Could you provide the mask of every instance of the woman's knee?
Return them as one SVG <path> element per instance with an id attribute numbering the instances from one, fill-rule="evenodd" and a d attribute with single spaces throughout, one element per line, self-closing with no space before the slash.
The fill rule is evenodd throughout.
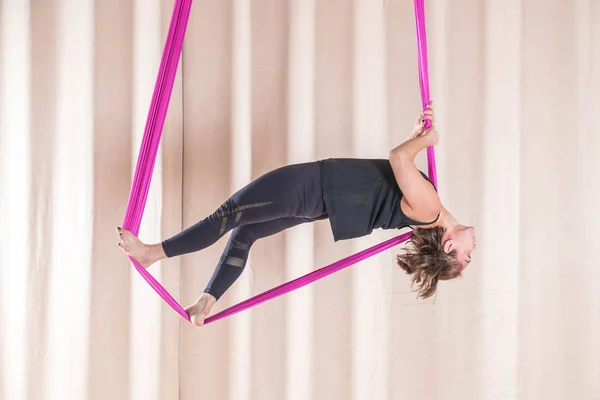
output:
<path id="1" fill-rule="evenodd" d="M 243 250 L 248 250 L 253 245 L 256 240 L 256 233 L 252 227 L 248 226 L 241 226 L 236 228 L 232 231 L 231 238 L 231 243 L 233 247 Z"/>

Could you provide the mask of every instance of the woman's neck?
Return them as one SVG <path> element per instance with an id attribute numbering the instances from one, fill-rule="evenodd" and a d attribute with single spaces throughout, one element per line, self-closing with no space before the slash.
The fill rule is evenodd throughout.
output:
<path id="1" fill-rule="evenodd" d="M 436 225 L 442 227 L 449 231 L 451 230 L 459 224 L 449 211 L 442 206 L 442 209 L 438 224 Z"/>

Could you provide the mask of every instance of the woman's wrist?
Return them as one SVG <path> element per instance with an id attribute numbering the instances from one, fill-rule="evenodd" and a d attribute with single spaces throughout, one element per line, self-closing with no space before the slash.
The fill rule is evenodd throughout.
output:
<path id="1" fill-rule="evenodd" d="M 419 141 L 418 145 L 420 148 L 420 150 L 419 151 L 427 148 L 434 144 L 432 143 L 431 142 L 431 137 L 427 135 L 424 135 L 414 139 Z"/>
<path id="2" fill-rule="evenodd" d="M 391 151 L 390 157 L 397 157 L 401 158 L 403 157 L 407 157 L 412 161 L 420 151 L 430 146 L 429 139 L 428 137 L 421 136 L 419 137 L 413 138 L 406 141 Z"/>

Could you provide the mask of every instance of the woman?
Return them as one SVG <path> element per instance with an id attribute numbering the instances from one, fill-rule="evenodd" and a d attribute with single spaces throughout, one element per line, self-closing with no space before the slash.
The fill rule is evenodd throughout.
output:
<path id="1" fill-rule="evenodd" d="M 435 189 L 425 174 L 419 171 L 413 161 L 420 151 L 438 143 L 440 137 L 434 127 L 424 131 L 426 120 L 434 121 L 434 111 L 430 106 L 419 118 L 409 139 L 391 151 L 388 160 L 352 159 L 331 159 L 282 167 L 260 177 L 236 193 L 210 216 L 159 244 L 145 245 L 127 230 L 117 228 L 120 239 L 119 246 L 146 268 L 159 260 L 199 251 L 213 244 L 227 232 L 233 231 L 213 275 L 204 292 L 195 303 L 186 308 L 193 324 L 201 326 L 215 303 L 243 272 L 251 246 L 255 241 L 300 224 L 328 218 L 335 241 L 365 236 L 378 228 L 387 229 L 414 228 L 414 235 L 406 244 L 403 253 L 397 256 L 397 263 L 407 274 L 413 274 L 412 283 L 417 284 L 420 298 L 428 298 L 434 294 L 439 280 L 447 280 L 460 276 L 471 260 L 471 253 L 476 247 L 474 228 L 460 225 L 442 205 Z"/>

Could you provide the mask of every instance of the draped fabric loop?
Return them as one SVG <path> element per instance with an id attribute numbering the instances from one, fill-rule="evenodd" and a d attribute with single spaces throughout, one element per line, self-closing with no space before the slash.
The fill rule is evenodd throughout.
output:
<path id="1" fill-rule="evenodd" d="M 181 53 L 192 4 L 192 0 L 176 0 L 147 119 L 125 216 L 123 226 L 137 236 L 145 207 L 158 150 Z M 412 233 L 408 232 L 371 247 L 243 301 L 207 318 L 205 325 L 235 314 L 300 288 L 406 241 L 411 237 Z M 430 102 L 424 0 L 414 0 L 420 88 L 423 110 L 427 108 Z M 157 293 L 183 318 L 190 321 L 190 317 L 184 309 L 152 275 L 134 259 L 129 257 L 135 268 Z M 427 150 L 428 175 L 437 189 L 437 179 L 434 149 L 430 146 Z M 425 129 L 430 128 L 431 122 L 427 119 Z"/>

